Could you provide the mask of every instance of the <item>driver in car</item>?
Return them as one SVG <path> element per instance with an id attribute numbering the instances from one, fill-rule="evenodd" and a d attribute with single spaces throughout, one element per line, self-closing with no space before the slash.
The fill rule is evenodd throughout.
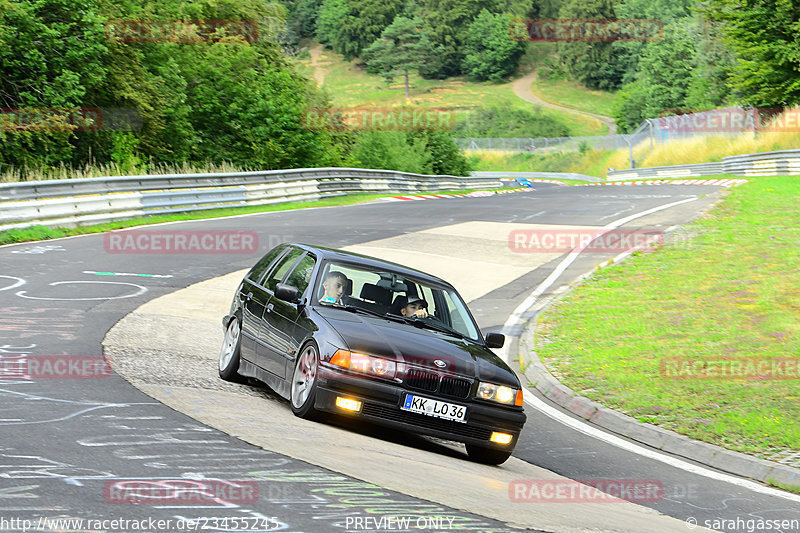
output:
<path id="1" fill-rule="evenodd" d="M 342 303 L 341 299 L 347 280 L 346 276 L 342 273 L 338 271 L 332 271 L 327 274 L 323 282 L 324 294 L 320 299 L 320 303 L 341 304 Z"/>
<path id="2" fill-rule="evenodd" d="M 427 318 L 428 314 L 427 310 L 428 304 L 425 300 L 417 297 L 410 297 L 405 306 L 401 308 L 400 312 L 402 316 L 414 316 L 418 318 Z"/>

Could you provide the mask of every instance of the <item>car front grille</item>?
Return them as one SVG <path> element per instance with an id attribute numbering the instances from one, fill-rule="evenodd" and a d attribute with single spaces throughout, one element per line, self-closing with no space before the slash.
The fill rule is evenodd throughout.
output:
<path id="1" fill-rule="evenodd" d="M 412 368 L 408 370 L 403 381 L 409 387 L 429 391 L 435 391 L 439 385 L 440 378 L 438 374 L 424 371 Z"/>
<path id="2" fill-rule="evenodd" d="M 441 381 L 439 392 L 443 395 L 464 399 L 468 398 L 471 388 L 472 383 L 468 380 L 454 377 L 444 377 Z"/>
<path id="3" fill-rule="evenodd" d="M 410 368 L 406 373 L 403 379 L 404 384 L 409 388 L 432 392 L 438 392 L 442 395 L 455 398 L 466 399 L 470 396 L 473 381 L 453 376 L 442 376 L 436 373 L 414 368 Z"/>
<path id="4" fill-rule="evenodd" d="M 474 438 L 484 440 L 488 440 L 492 434 L 490 429 L 472 426 L 464 423 L 455 422 L 413 413 L 402 411 L 396 408 L 391 408 L 370 403 L 364 403 L 362 410 L 362 414 L 366 417 L 370 417 L 384 420 L 404 423 L 423 428 L 441 431 L 460 436 Z"/>

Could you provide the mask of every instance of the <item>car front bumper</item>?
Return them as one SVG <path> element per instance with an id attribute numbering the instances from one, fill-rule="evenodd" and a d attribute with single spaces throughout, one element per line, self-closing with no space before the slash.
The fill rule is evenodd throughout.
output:
<path id="1" fill-rule="evenodd" d="M 422 391 L 408 390 L 396 384 L 348 375 L 340 375 L 334 371 L 324 371 L 319 374 L 315 399 L 315 409 L 327 412 L 357 417 L 371 422 L 412 432 L 504 451 L 513 451 L 526 418 L 524 411 L 467 400 L 455 399 Z M 405 411 L 400 409 L 407 393 L 457 404 L 467 406 L 466 422 L 462 423 Z M 336 406 L 336 398 L 340 396 L 360 401 L 362 405 L 361 411 L 347 411 Z M 489 440 L 494 431 L 513 435 L 510 444 L 499 444 Z"/>

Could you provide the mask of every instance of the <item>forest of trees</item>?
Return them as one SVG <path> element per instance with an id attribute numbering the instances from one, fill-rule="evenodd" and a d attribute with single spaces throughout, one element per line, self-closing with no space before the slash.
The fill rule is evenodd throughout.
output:
<path id="1" fill-rule="evenodd" d="M 319 90 L 314 82 L 299 74 L 286 56 L 282 33 L 267 30 L 285 27 L 286 11 L 282 5 L 262 0 L 203 0 L 190 3 L 179 0 L 125 0 L 0 0 L 0 135 L 0 170 L 12 167 L 25 179 L 35 179 L 42 168 L 74 168 L 111 164 L 127 173 L 147 172 L 158 165 L 227 164 L 246 169 L 271 169 L 329 166 L 385 167 L 425 173 L 468 173 L 467 160 L 457 150 L 448 131 L 399 132 L 357 132 L 303 127 L 306 110 L 330 106 L 329 97 Z M 160 39 L 155 32 L 163 30 L 157 21 L 249 21 L 262 31 L 248 33 L 223 25 L 189 43 L 173 37 Z M 108 113 L 101 128 L 96 117 L 84 126 L 63 118 L 70 109 L 94 117 L 97 110 L 122 110 L 122 120 L 112 128 Z M 150 31 L 147 35 L 119 30 L 119 26 Z M 28 120 L 32 115 L 47 120 Z"/>
<path id="2" fill-rule="evenodd" d="M 416 31 L 423 35 L 429 47 L 426 61 L 413 67 L 424 77 L 436 79 L 465 74 L 474 80 L 500 80 L 515 72 L 525 44 L 511 38 L 510 22 L 519 18 L 562 19 L 658 19 L 664 28 L 660 39 L 646 42 L 560 42 L 556 48 L 556 72 L 577 81 L 588 88 L 616 91 L 616 119 L 621 132 L 631 131 L 646 118 L 731 105 L 779 108 L 800 103 L 800 42 L 796 37 L 800 21 L 800 4 L 792 0 L 494 0 L 296 0 L 284 2 L 289 12 L 289 41 L 311 36 L 348 58 L 363 57 L 364 50 L 370 50 L 396 19 L 414 20 Z"/>
<path id="3" fill-rule="evenodd" d="M 304 37 L 317 40 L 348 58 L 360 58 L 370 72 L 405 78 L 410 70 L 432 80 L 463 75 L 473 80 L 502 81 L 515 73 L 522 55 L 536 46 L 514 37 L 514 20 L 529 18 L 613 19 L 618 18 L 660 19 L 664 38 L 648 42 L 564 42 L 550 47 L 552 68 L 589 88 L 616 91 L 616 119 L 622 132 L 633 130 L 643 119 L 664 113 L 707 109 L 728 104 L 780 108 L 800 103 L 800 42 L 796 37 L 800 21 L 800 6 L 792 0 L 288 0 L 281 2 L 261 0 L 0 0 L 0 127 L 0 167 L 14 167 L 33 179 L 37 168 L 111 163 L 126 171 L 146 171 L 151 164 L 230 163 L 240 168 L 261 169 L 326 166 L 356 166 L 392 168 L 422 172 L 463 174 L 469 170 L 467 160 L 457 152 L 449 131 L 389 132 L 359 132 L 303 127 L 303 113 L 310 108 L 330 107 L 330 97 L 297 72 L 290 58 Z M 109 25 L 119 21 L 164 21 L 240 20 L 254 22 L 261 30 L 257 37 L 221 27 L 193 43 L 109 37 Z M 7 125 L 15 109 L 114 109 L 134 112 L 137 127 L 72 128 L 20 128 Z M 501 136 L 493 120 L 501 120 L 517 133 L 531 117 L 492 109 L 482 111 L 481 121 L 460 125 L 457 134 Z M 567 135 L 562 126 L 539 115 L 536 132 L 545 135 Z"/>

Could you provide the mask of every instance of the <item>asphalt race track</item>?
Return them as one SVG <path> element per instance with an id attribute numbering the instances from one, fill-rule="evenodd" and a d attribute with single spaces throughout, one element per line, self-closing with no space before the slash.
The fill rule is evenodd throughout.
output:
<path id="1" fill-rule="evenodd" d="M 509 249 L 508 232 L 522 228 L 595 228 L 633 214 L 680 201 L 684 203 L 633 220 L 624 227 L 668 231 L 694 218 L 719 197 L 721 187 L 690 185 L 579 187 L 537 184 L 534 191 L 484 197 L 398 202 L 380 201 L 357 206 L 314 209 L 153 226 L 147 232 L 255 232 L 257 245 L 241 254 L 217 248 L 213 253 L 166 253 L 112 249 L 107 236 L 95 235 L 0 247 L 0 531 L 44 530 L 49 531 L 398 531 L 517 531 L 700 531 L 705 523 L 723 531 L 747 531 L 749 520 L 800 520 L 800 497 L 752 483 L 713 477 L 701 470 L 692 472 L 668 456 L 660 461 L 576 430 L 529 406 L 527 424 L 512 459 L 498 468 L 469 463 L 460 445 L 407 435 L 394 435 L 342 421 L 320 424 L 294 419 L 287 403 L 262 386 L 228 384 L 215 378 L 216 357 L 222 336 L 219 307 L 226 311 L 240 274 L 278 242 L 296 241 L 361 251 L 418 267 L 450 280 L 464 296 L 483 331 L 496 331 L 564 257 L 558 253 L 514 253 Z M 508 486 L 518 479 L 655 480 L 664 487 L 657 501 L 547 504 L 513 501 Z M 583 253 L 547 291 L 553 292 L 617 253 Z M 126 487 L 184 488 L 185 499 L 126 500 Z M 75 363 L 70 380 L 54 374 L 14 375 L 14 368 L 39 368 L 58 360 Z M 105 352 L 118 372 L 107 373 L 99 357 Z M 55 518 L 76 518 L 84 522 L 54 523 Z"/>

